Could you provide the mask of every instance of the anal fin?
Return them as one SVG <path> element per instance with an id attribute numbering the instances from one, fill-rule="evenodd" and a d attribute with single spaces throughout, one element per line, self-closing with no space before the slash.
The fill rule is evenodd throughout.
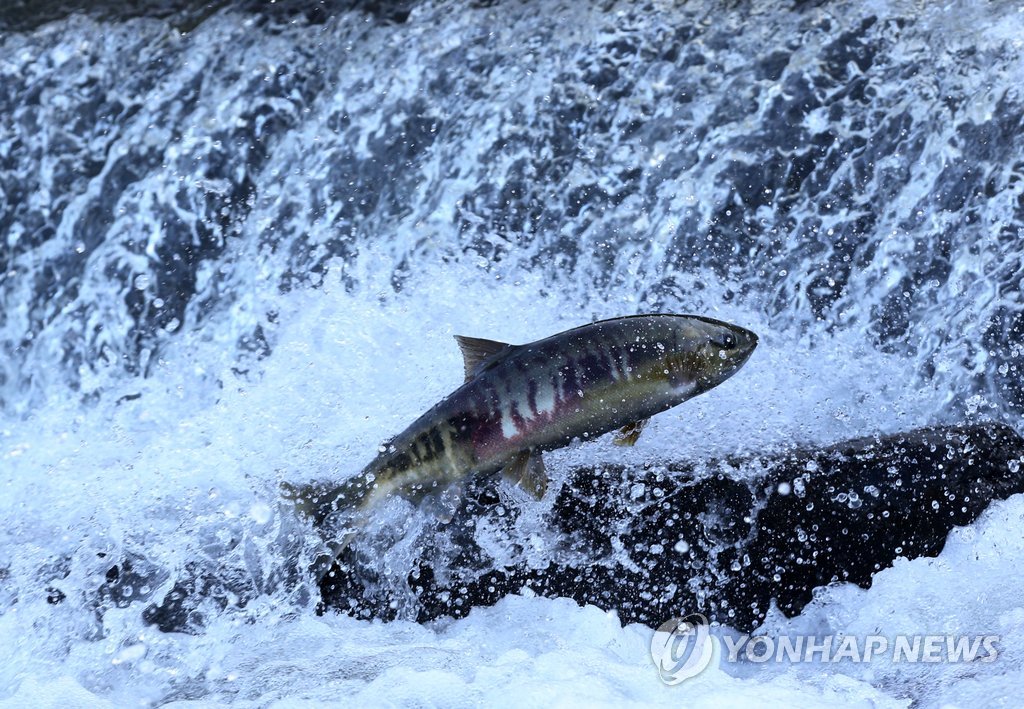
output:
<path id="1" fill-rule="evenodd" d="M 520 453 L 501 471 L 504 478 L 517 485 L 537 500 L 543 498 L 548 485 L 548 478 L 541 454 L 531 450 L 525 450 Z"/>
<path id="2" fill-rule="evenodd" d="M 649 421 L 649 419 L 641 419 L 641 420 L 633 422 L 624 426 L 613 440 L 614 444 L 622 446 L 634 446 L 643 430 Z"/>

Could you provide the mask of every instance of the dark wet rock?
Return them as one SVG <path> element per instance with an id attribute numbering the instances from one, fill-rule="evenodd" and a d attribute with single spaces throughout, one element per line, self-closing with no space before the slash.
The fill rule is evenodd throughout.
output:
<path id="1" fill-rule="evenodd" d="M 492 479 L 474 485 L 451 522 L 421 540 L 423 555 L 405 579 L 381 569 L 381 554 L 356 548 L 321 582 L 321 610 L 379 619 L 463 617 L 474 607 L 492 605 L 507 594 L 529 592 L 615 610 L 623 621 L 658 625 L 671 617 L 697 612 L 745 632 L 757 627 L 773 604 L 789 617 L 800 613 L 821 586 L 846 582 L 869 588 L 874 574 L 900 559 L 939 555 L 952 528 L 972 523 L 990 503 L 1024 491 L 1024 440 L 1006 425 L 983 425 L 930 428 L 889 436 L 864 438 L 817 450 L 801 450 L 718 461 L 681 463 L 640 469 L 606 466 L 573 470 L 540 527 L 523 534 L 515 524 L 522 511 L 501 497 Z M 242 609 L 260 592 L 285 593 L 301 584 L 301 573 L 260 589 L 236 570 L 193 561 L 182 570 L 170 591 L 144 608 L 143 620 L 165 632 L 201 632 L 207 618 L 231 607 Z M 166 583 L 169 574 L 135 557 L 111 565 L 96 600 L 101 609 L 151 599 L 145 590 Z M 46 590 L 51 604 L 64 600 L 57 584 Z M 538 554 L 525 535 L 545 539 L 545 552 Z"/>
<path id="2" fill-rule="evenodd" d="M 613 466 L 576 470 L 559 493 L 542 536 L 560 539 L 545 565 L 526 559 L 521 540 L 507 536 L 509 558 L 524 559 L 509 566 L 496 566 L 469 532 L 485 519 L 489 528 L 512 528 L 516 514 L 502 508 L 492 487 L 476 489 L 444 533 L 460 543 L 460 552 L 443 567 L 431 565 L 431 550 L 425 551 L 423 564 L 410 575 L 418 620 L 465 616 L 472 607 L 492 604 L 507 594 L 529 590 L 542 596 L 567 596 L 579 602 L 617 611 L 623 621 L 657 625 L 669 618 L 697 611 L 745 632 L 757 626 L 774 602 L 788 617 L 799 613 L 812 599 L 815 588 L 846 581 L 868 588 L 875 573 L 892 565 L 896 559 L 938 555 L 953 527 L 971 523 L 991 502 L 1024 491 L 1024 473 L 1014 461 L 1024 460 L 1024 440 L 1006 425 L 988 425 L 930 428 L 891 436 L 853 440 L 832 447 L 708 463 L 686 463 L 636 470 Z M 360 616 L 389 618 L 396 614 L 394 593 L 382 592 L 375 576 L 354 571 L 372 563 L 349 559 L 346 572 L 338 568 L 321 585 L 324 606 Z"/>
<path id="3" fill-rule="evenodd" d="M 208 619 L 219 614 L 231 605 L 242 609 L 257 592 L 255 588 L 230 574 L 219 573 L 205 568 L 201 564 L 193 563 L 187 565 L 184 573 L 159 603 L 150 604 L 143 612 L 143 620 L 164 632 L 199 632 L 206 624 Z"/>
<path id="4" fill-rule="evenodd" d="M 321 582 L 321 608 L 367 618 L 410 617 L 422 622 L 442 617 L 463 617 L 474 607 L 492 605 L 507 594 L 527 592 L 570 599 L 618 612 L 623 621 L 657 625 L 669 618 L 697 611 L 744 632 L 757 627 L 773 604 L 790 617 L 811 603 L 815 589 L 844 581 L 870 588 L 873 575 L 898 559 L 938 555 L 951 529 L 973 522 L 990 503 L 1024 491 L 1024 439 L 1004 424 L 930 428 L 895 435 L 857 439 L 823 449 L 794 451 L 709 462 L 693 462 L 636 469 L 606 466 L 573 470 L 543 523 L 547 528 L 529 530 L 547 541 L 547 551 L 539 557 L 515 525 L 521 510 L 500 497 L 493 479 L 473 485 L 451 523 L 424 539 L 421 561 L 398 585 L 380 569 L 380 554 L 355 550 Z M 145 608 L 142 618 L 165 632 L 201 632 L 207 617 L 231 606 L 242 609 L 262 590 L 241 575 L 195 562 L 187 565 L 168 593 Z M 138 590 L 164 583 L 168 575 L 138 558 L 110 566 L 97 601 L 102 607 L 126 606 L 124 587 L 136 588 L 133 600 L 149 600 Z M 46 589 L 54 604 L 63 600 L 56 589 Z M 482 528 L 488 529 L 487 552 L 480 543 Z M 297 586 L 298 575 L 276 583 Z M 512 562 L 496 563 L 495 553 Z"/>
<path id="5" fill-rule="evenodd" d="M 121 562 L 108 568 L 105 574 L 105 582 L 99 589 L 100 604 L 104 607 L 112 607 L 125 608 L 138 601 L 149 601 L 153 593 L 153 589 L 167 578 L 167 573 L 145 558 L 138 556 L 122 558 Z"/>

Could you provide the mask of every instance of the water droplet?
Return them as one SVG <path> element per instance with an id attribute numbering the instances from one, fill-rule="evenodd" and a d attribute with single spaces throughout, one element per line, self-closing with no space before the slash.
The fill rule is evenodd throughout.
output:
<path id="1" fill-rule="evenodd" d="M 128 646 L 120 650 L 112 660 L 112 664 L 118 665 L 119 664 L 138 661 L 143 659 L 147 652 L 147 648 L 145 644 L 140 643 Z"/>
<path id="2" fill-rule="evenodd" d="M 801 498 L 805 496 L 806 492 L 805 482 L 804 482 L 803 478 L 796 478 L 793 483 L 793 489 L 796 495 Z"/>
<path id="3" fill-rule="evenodd" d="M 263 502 L 257 502 L 250 507 L 249 514 L 257 524 L 264 524 L 270 521 L 272 514 L 270 506 Z"/>
<path id="4" fill-rule="evenodd" d="M 150 282 L 150 277 L 145 274 L 141 274 L 136 276 L 134 280 L 134 288 L 138 290 L 145 290 L 149 286 Z"/>

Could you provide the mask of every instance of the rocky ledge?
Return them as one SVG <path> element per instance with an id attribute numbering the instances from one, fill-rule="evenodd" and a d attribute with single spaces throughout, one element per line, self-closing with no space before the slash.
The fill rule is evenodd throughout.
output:
<path id="1" fill-rule="evenodd" d="M 869 588 L 873 575 L 899 559 L 938 555 L 953 527 L 972 523 L 990 503 L 1024 491 L 1024 440 L 1007 425 L 989 424 L 927 428 L 894 435 L 857 439 L 830 447 L 729 459 L 632 468 L 602 466 L 573 470 L 548 511 L 526 537 L 546 540 L 540 551 L 525 538 L 517 519 L 536 503 L 509 504 L 492 480 L 477 481 L 450 522 L 415 539 L 418 558 L 411 569 L 381 576 L 382 556 L 350 555 L 320 583 L 321 609 L 380 619 L 459 617 L 514 592 L 563 597 L 617 612 L 622 620 L 657 626 L 669 618 L 696 612 L 745 632 L 757 627 L 773 604 L 789 617 L 799 613 L 812 599 L 815 589 L 839 582 Z M 146 621 L 165 631 L 200 632 L 208 612 L 231 605 L 242 608 L 258 594 L 306 587 L 301 568 L 269 589 L 242 575 L 197 562 L 186 567 L 163 598 L 131 598 L 151 602 L 142 612 Z M 119 586 L 166 588 L 170 575 L 139 559 L 124 559 L 109 569 L 97 600 L 98 611 L 122 597 Z M 51 587 L 51 602 L 61 603 L 64 594 Z"/>
<path id="2" fill-rule="evenodd" d="M 408 580 L 417 600 L 417 620 L 466 615 L 472 607 L 491 605 L 507 594 L 523 592 L 565 597 L 618 612 L 623 621 L 657 625 L 674 616 L 697 611 L 744 632 L 758 626 L 773 602 L 789 617 L 802 611 L 818 587 L 845 582 L 869 588 L 873 575 L 899 559 L 938 555 L 953 527 L 969 524 L 993 501 L 1024 491 L 1024 440 L 1006 425 L 991 424 L 929 428 L 889 436 L 858 439 L 822 449 L 699 463 L 683 463 L 637 470 L 613 466 L 578 469 L 562 488 L 546 521 L 551 530 L 541 536 L 560 539 L 546 566 L 526 559 L 519 542 L 510 541 L 507 558 L 524 558 L 518 563 L 497 567 L 468 530 L 458 542 L 459 552 L 440 572 L 430 565 L 430 550 Z M 396 604 L 357 563 L 328 575 L 321 584 L 323 607 L 365 616 L 392 617 Z M 514 518 L 490 485 L 476 488 L 449 528 L 472 530 L 484 519 L 491 529 L 514 526 Z"/>

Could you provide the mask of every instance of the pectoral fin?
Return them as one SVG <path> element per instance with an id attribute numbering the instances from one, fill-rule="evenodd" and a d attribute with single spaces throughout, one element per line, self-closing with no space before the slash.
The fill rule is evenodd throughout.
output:
<path id="1" fill-rule="evenodd" d="M 548 478 L 541 454 L 530 450 L 526 450 L 518 454 L 502 471 L 503 477 L 520 487 L 536 499 L 541 499 L 545 494 L 548 484 Z"/>
<path id="2" fill-rule="evenodd" d="M 650 419 L 643 419 L 628 424 L 622 428 L 617 436 L 613 440 L 614 444 L 622 446 L 633 446 L 637 441 L 644 428 Z"/>

